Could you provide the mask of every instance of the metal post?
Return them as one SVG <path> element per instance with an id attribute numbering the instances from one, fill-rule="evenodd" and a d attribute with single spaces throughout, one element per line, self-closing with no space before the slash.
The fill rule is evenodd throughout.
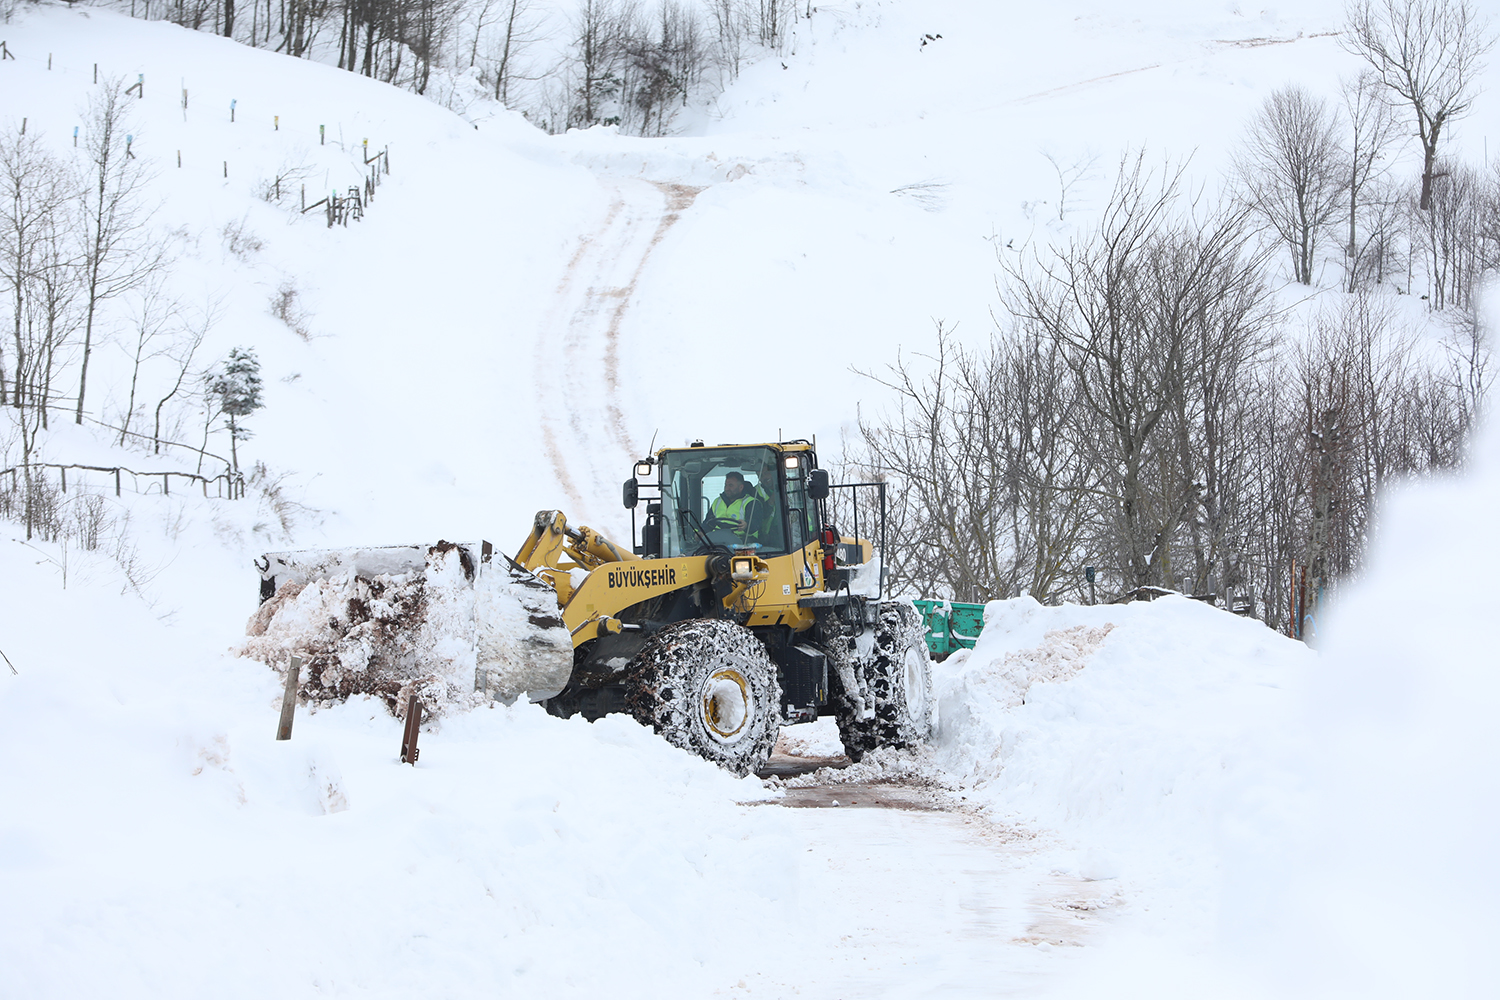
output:
<path id="1" fill-rule="evenodd" d="M 421 706 L 416 693 L 411 693 L 408 700 L 400 757 L 400 763 L 408 763 L 414 766 L 419 756 L 419 751 L 417 744 L 420 727 Z"/>
<path id="2" fill-rule="evenodd" d="M 1093 605 L 1097 604 L 1095 585 L 1096 571 L 1094 566 L 1086 566 L 1084 569 L 1086 579 L 1090 588 L 1090 604 Z"/>
<path id="3" fill-rule="evenodd" d="M 291 736 L 302 657 L 293 655 L 290 659 L 276 739 L 280 741 L 290 740 Z"/>
<path id="4" fill-rule="evenodd" d="M 121 496 L 121 473 L 119 467 L 114 470 L 115 474 L 115 482 L 117 498 Z"/>

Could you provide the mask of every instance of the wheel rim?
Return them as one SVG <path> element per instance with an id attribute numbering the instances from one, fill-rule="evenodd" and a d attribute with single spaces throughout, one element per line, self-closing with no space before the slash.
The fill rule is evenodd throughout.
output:
<path id="1" fill-rule="evenodd" d="M 925 642 L 917 641 L 908 646 L 904 658 L 902 675 L 905 696 L 909 713 L 914 720 L 920 723 L 924 720 L 927 706 L 927 696 L 926 673 L 928 666 Z"/>
<path id="2" fill-rule="evenodd" d="M 736 742 L 748 732 L 755 716 L 754 700 L 748 680 L 738 669 L 726 667 L 714 671 L 705 680 L 702 690 L 703 721 L 708 732 L 716 741 L 727 744 Z"/>

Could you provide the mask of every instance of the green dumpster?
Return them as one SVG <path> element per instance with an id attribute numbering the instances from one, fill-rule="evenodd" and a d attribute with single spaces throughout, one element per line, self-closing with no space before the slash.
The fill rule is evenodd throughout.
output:
<path id="1" fill-rule="evenodd" d="M 972 649 L 983 627 L 984 605 L 937 600 L 920 599 L 913 602 L 923 616 L 927 631 L 927 643 L 930 651 L 939 660 L 961 649 Z"/>

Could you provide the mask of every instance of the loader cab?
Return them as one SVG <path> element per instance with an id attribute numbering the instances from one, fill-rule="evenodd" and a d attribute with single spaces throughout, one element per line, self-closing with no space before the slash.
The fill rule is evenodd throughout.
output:
<path id="1" fill-rule="evenodd" d="M 642 540 L 642 555 L 665 557 L 689 556 L 717 549 L 752 550 L 763 556 L 782 555 L 803 547 L 816 537 L 817 514 L 807 492 L 807 474 L 814 463 L 811 448 L 793 450 L 767 445 L 663 449 L 658 455 L 655 469 L 661 500 L 648 506 L 648 519 Z M 726 487 L 733 477 L 744 480 L 743 497 L 728 497 Z M 735 517 L 719 516 L 728 509 Z"/>

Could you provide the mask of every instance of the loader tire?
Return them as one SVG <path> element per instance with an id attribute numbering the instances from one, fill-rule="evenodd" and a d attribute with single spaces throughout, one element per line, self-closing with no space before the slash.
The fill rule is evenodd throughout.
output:
<path id="1" fill-rule="evenodd" d="M 726 620 L 704 619 L 672 624 L 653 637 L 634 659 L 626 697 L 632 715 L 674 745 L 698 755 L 742 776 L 766 762 L 779 732 L 781 694 L 775 668 L 763 644 L 750 630 Z"/>
<path id="2" fill-rule="evenodd" d="M 840 683 L 836 698 L 836 719 L 847 756 L 856 763 L 869 752 L 880 747 L 912 748 L 926 739 L 930 733 L 932 695 L 931 662 L 921 615 L 909 602 L 889 602 L 884 605 L 874 629 L 874 646 L 861 656 L 858 641 L 849 652 L 859 692 L 850 692 Z"/>

